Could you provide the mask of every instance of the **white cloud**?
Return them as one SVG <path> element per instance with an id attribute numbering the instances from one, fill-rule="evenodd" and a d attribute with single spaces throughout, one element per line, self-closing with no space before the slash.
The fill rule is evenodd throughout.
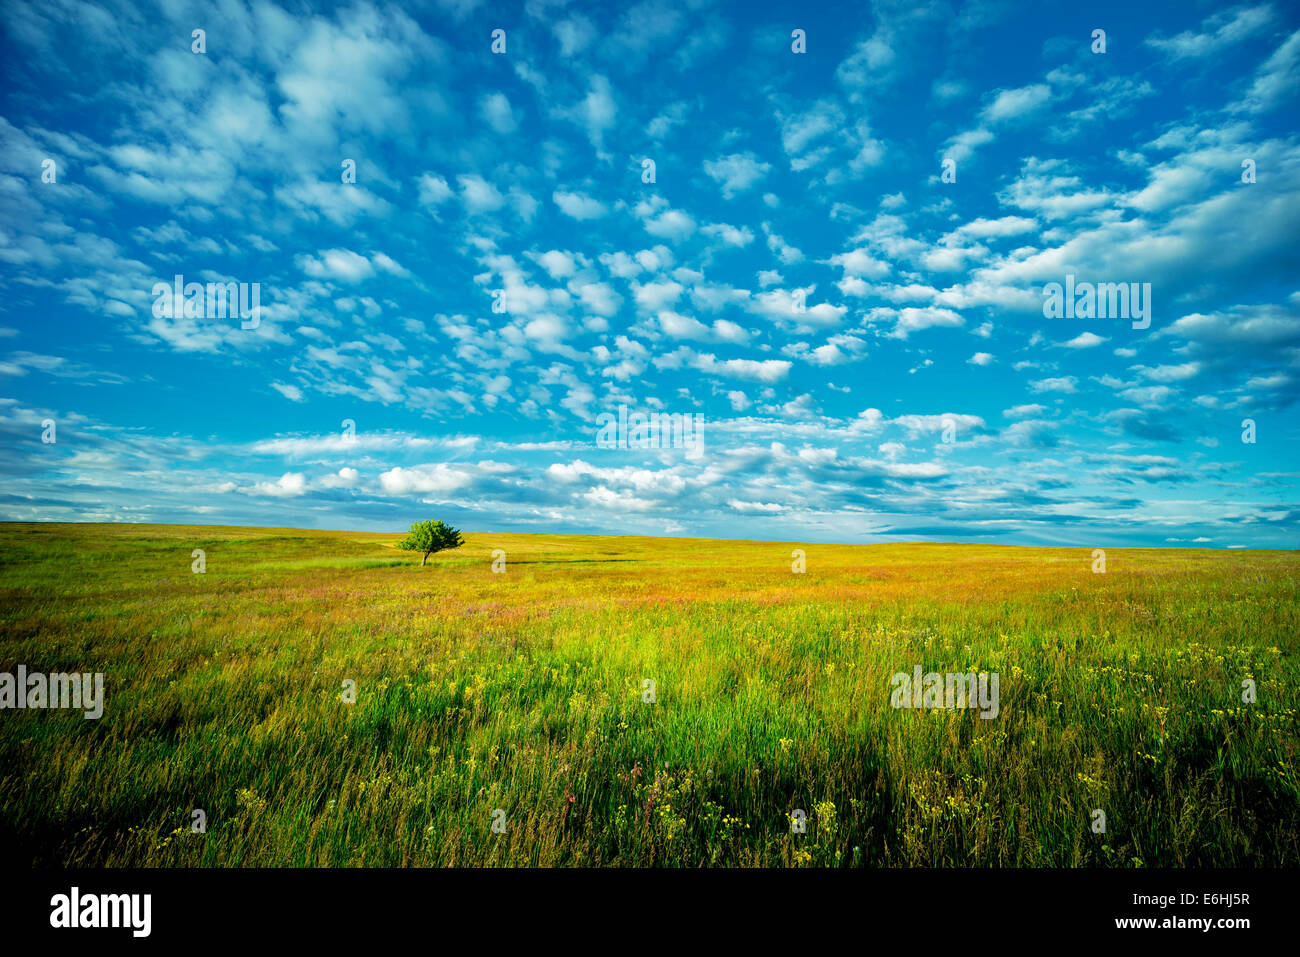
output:
<path id="1" fill-rule="evenodd" d="M 1003 416 L 1009 418 L 1023 418 L 1038 415 L 1046 411 L 1046 407 L 1039 404 L 1025 404 L 1012 407 L 1002 411 Z"/>
<path id="2" fill-rule="evenodd" d="M 706 225 L 701 231 L 705 234 L 711 236 L 716 236 L 729 245 L 742 248 L 750 244 L 754 238 L 753 233 L 746 227 L 739 228 L 723 223 Z"/>
<path id="3" fill-rule="evenodd" d="M 576 270 L 576 262 L 573 253 L 556 250 L 552 250 L 534 256 L 535 261 L 549 274 L 552 279 L 558 280 L 573 276 Z"/>
<path id="4" fill-rule="evenodd" d="M 1029 382 L 1030 389 L 1037 393 L 1050 392 L 1073 393 L 1077 391 L 1077 379 L 1072 376 L 1048 378 Z"/>
<path id="5" fill-rule="evenodd" d="M 1254 7 L 1243 7 L 1228 11 L 1220 11 L 1210 16 L 1202 23 L 1200 32 L 1189 30 L 1167 38 L 1158 33 L 1144 40 L 1147 45 L 1164 53 L 1172 60 L 1203 57 L 1221 52 L 1255 34 L 1272 21 L 1274 12 L 1267 3 Z"/>
<path id="6" fill-rule="evenodd" d="M 678 241 L 691 235 L 696 229 L 695 220 L 688 214 L 678 209 L 667 209 L 662 212 L 645 219 L 645 228 L 651 235 L 672 241 Z"/>
<path id="7" fill-rule="evenodd" d="M 845 276 L 862 277 L 878 279 L 888 274 L 891 268 L 889 264 L 875 258 L 863 247 L 831 257 L 830 263 L 843 269 Z"/>
<path id="8" fill-rule="evenodd" d="M 444 463 L 408 468 L 396 467 L 380 475 L 380 483 L 385 492 L 395 495 L 415 493 L 446 493 L 458 491 L 469 486 L 473 480 L 473 475 L 468 470 L 451 466 Z"/>
<path id="9" fill-rule="evenodd" d="M 771 167 L 769 163 L 760 161 L 752 152 L 724 155 L 712 160 L 705 161 L 704 170 L 708 176 L 721 185 L 724 198 L 730 198 L 749 189 L 765 176 Z"/>
<path id="10" fill-rule="evenodd" d="M 1046 84 L 1039 83 L 1016 89 L 1008 89 L 1000 90 L 995 97 L 985 108 L 981 114 L 988 123 L 1000 123 L 1031 114 L 1046 105 L 1052 97 L 1051 88 Z"/>
<path id="11" fill-rule="evenodd" d="M 504 205 L 505 199 L 496 187 L 477 174 L 458 175 L 457 180 L 462 192 L 462 200 L 467 211 L 474 214 L 494 212 Z"/>
<path id="12" fill-rule="evenodd" d="M 515 131 L 517 124 L 509 100 L 505 95 L 499 92 L 494 92 L 482 98 L 480 102 L 480 112 L 490 128 L 498 134 L 507 135 Z"/>
<path id="13" fill-rule="evenodd" d="M 785 510 L 785 506 L 775 503 L 749 502 L 732 498 L 727 503 L 730 508 L 743 513 L 752 513 L 775 514 Z"/>
<path id="14" fill-rule="evenodd" d="M 370 277 L 374 272 L 374 265 L 366 257 L 349 250 L 339 249 L 330 249 L 319 254 L 319 258 L 307 256 L 299 256 L 297 261 L 299 266 L 307 275 L 321 279 L 335 279 L 346 282 L 357 282 Z"/>
<path id="15" fill-rule="evenodd" d="M 906 338 L 913 332 L 936 327 L 959 327 L 965 324 L 963 317 L 951 309 L 931 307 L 905 307 L 895 313 L 894 329 L 889 335 L 894 338 Z M 873 310 L 873 314 L 878 313 L 892 313 L 894 310 Z"/>
<path id="16" fill-rule="evenodd" d="M 571 218 L 582 221 L 600 218 L 608 214 L 608 208 L 598 201 L 580 192 L 568 192 L 557 190 L 553 194 L 553 200 L 563 213 Z"/>
<path id="17" fill-rule="evenodd" d="M 741 359 L 718 360 L 712 354 L 693 356 L 692 365 L 698 370 L 731 378 L 766 383 L 772 383 L 784 380 L 793 364 L 785 360 L 763 360 Z"/>
<path id="18" fill-rule="evenodd" d="M 1102 337 L 1090 332 L 1082 332 L 1074 338 L 1060 344 L 1065 348 L 1076 349 L 1083 349 L 1095 347 L 1105 342 L 1109 341 L 1107 337 Z"/>
<path id="19" fill-rule="evenodd" d="M 355 468 L 344 467 L 334 474 L 325 476 L 316 483 L 323 488 L 354 488 L 359 484 L 360 474 Z"/>
<path id="20" fill-rule="evenodd" d="M 616 107 L 613 97 L 611 84 L 604 75 L 596 74 L 590 78 L 590 87 L 588 95 L 566 114 L 585 129 L 591 145 L 599 152 L 603 152 L 605 133 L 612 127 L 616 114 Z"/>
<path id="21" fill-rule="evenodd" d="M 682 284 L 672 281 L 639 284 L 632 283 L 633 294 L 638 307 L 650 312 L 655 312 L 674 303 L 680 297 L 684 290 Z"/>
<path id="22" fill-rule="evenodd" d="M 561 20 L 554 25 L 553 32 L 559 44 L 562 57 L 570 57 L 585 50 L 596 39 L 597 31 L 591 20 L 579 13 L 573 13 L 567 19 Z"/>
<path id="23" fill-rule="evenodd" d="M 1289 36 L 1258 69 L 1251 87 L 1246 95 L 1234 109 L 1255 113 L 1267 112 L 1286 100 L 1295 98 L 1297 87 L 1296 69 L 1300 66 L 1300 29 Z"/>
<path id="24" fill-rule="evenodd" d="M 445 178 L 425 172 L 418 180 L 419 196 L 419 202 L 424 206 L 436 207 L 451 197 L 453 193 Z"/>
<path id="25" fill-rule="evenodd" d="M 256 482 L 251 488 L 239 489 L 249 495 L 279 498 L 288 498 L 301 496 L 306 493 L 306 480 L 304 475 L 300 473 L 285 473 L 277 482 Z"/>

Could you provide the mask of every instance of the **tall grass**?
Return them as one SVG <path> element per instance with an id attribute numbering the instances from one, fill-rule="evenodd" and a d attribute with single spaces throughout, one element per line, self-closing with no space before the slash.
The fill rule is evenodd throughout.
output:
<path id="1" fill-rule="evenodd" d="M 570 536 L 468 535 L 465 547 L 429 560 L 394 550 L 398 536 L 209 527 L 0 525 L 0 670 L 105 672 L 107 694 L 102 720 L 67 711 L 0 711 L 0 853 L 29 864 L 78 866 L 1203 866 L 1300 865 L 1300 795 L 1297 777 L 1297 553 L 1108 549 L 1106 574 L 1093 574 L 1090 550 L 951 545 L 807 546 L 807 573 L 791 573 L 791 544 Z M 893 710 L 889 676 L 920 663 L 926 671 L 1000 673 L 1000 716 L 987 721 L 971 710 Z M 207 574 L 191 573 L 191 549 L 206 549 Z M 506 549 L 507 572 L 491 573 L 492 549 Z M 806 812 L 806 834 L 790 833 L 794 810 Z M 1257 703 L 1241 702 L 1245 678 L 1258 685 Z M 206 833 L 191 832 L 193 809 L 206 812 Z M 356 704 L 339 699 L 346 679 L 356 682 Z M 1093 833 L 1093 811 L 1105 811 L 1106 833 Z M 495 810 L 505 811 L 505 832 L 491 830 Z"/>

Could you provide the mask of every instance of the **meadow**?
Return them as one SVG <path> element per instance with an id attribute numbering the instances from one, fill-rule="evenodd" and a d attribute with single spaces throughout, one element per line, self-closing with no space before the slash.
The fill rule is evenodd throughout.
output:
<path id="1" fill-rule="evenodd" d="M 467 534 L 465 546 L 429 559 L 394 548 L 401 535 L 191 526 L 0 524 L 0 670 L 104 672 L 104 716 L 95 721 L 65 710 L 0 710 L 0 857 L 34 866 L 332 866 L 1107 867 L 1300 865 L 1297 699 L 1300 552 L 1107 549 L 1105 574 L 1094 573 L 1090 549 L 931 544 L 858 546 L 626 537 Z M 1001 698 L 996 719 L 968 709 L 893 709 L 890 677 L 920 665 L 928 672 L 998 672 Z M 806 551 L 806 572 L 792 573 L 793 549 Z M 194 548 L 205 550 L 206 572 L 192 572 Z M 492 572 L 493 550 L 505 551 L 504 572 Z M 1242 701 L 1248 678 L 1258 700 Z"/>

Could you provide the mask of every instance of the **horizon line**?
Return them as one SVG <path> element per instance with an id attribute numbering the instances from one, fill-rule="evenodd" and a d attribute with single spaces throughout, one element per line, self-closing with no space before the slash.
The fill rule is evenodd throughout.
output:
<path id="1" fill-rule="evenodd" d="M 710 541 L 783 545 L 805 545 L 839 547 L 865 547 L 911 545 L 936 545 L 1032 549 L 1053 549 L 1066 550 L 1102 548 L 1114 551 L 1154 550 L 1173 551 L 1295 552 L 1300 548 L 1202 545 L 1196 546 L 1152 545 L 1033 545 L 979 541 L 927 540 L 917 539 L 875 542 L 821 542 L 779 539 L 730 538 L 704 536 L 629 534 L 603 534 L 567 532 L 468 531 L 461 529 L 462 534 L 479 536 L 488 535 L 517 535 L 600 538 L 604 539 L 633 538 L 693 541 Z M 404 535 L 407 530 L 389 532 L 363 529 L 335 529 L 282 526 L 117 521 L 97 522 L 0 519 L 0 525 L 59 526 L 132 526 L 136 527 L 237 529 L 348 534 L 353 535 Z"/>

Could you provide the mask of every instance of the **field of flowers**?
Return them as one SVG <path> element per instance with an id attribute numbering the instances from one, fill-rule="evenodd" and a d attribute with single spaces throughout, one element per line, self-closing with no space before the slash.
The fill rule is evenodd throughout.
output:
<path id="1" fill-rule="evenodd" d="M 467 534 L 464 547 L 429 559 L 394 549 L 400 535 L 216 527 L 11 524 L 0 526 L 0 671 L 104 673 L 103 717 L 87 721 L 78 710 L 0 709 L 0 855 L 18 863 L 63 866 L 1300 866 L 1300 692 L 1300 553 L 1290 552 L 1107 549 L 1105 573 L 1095 573 L 1091 549 L 929 544 L 856 546 L 619 537 Z M 1000 676 L 997 717 L 968 708 L 893 708 L 891 676 L 923 670 Z"/>

